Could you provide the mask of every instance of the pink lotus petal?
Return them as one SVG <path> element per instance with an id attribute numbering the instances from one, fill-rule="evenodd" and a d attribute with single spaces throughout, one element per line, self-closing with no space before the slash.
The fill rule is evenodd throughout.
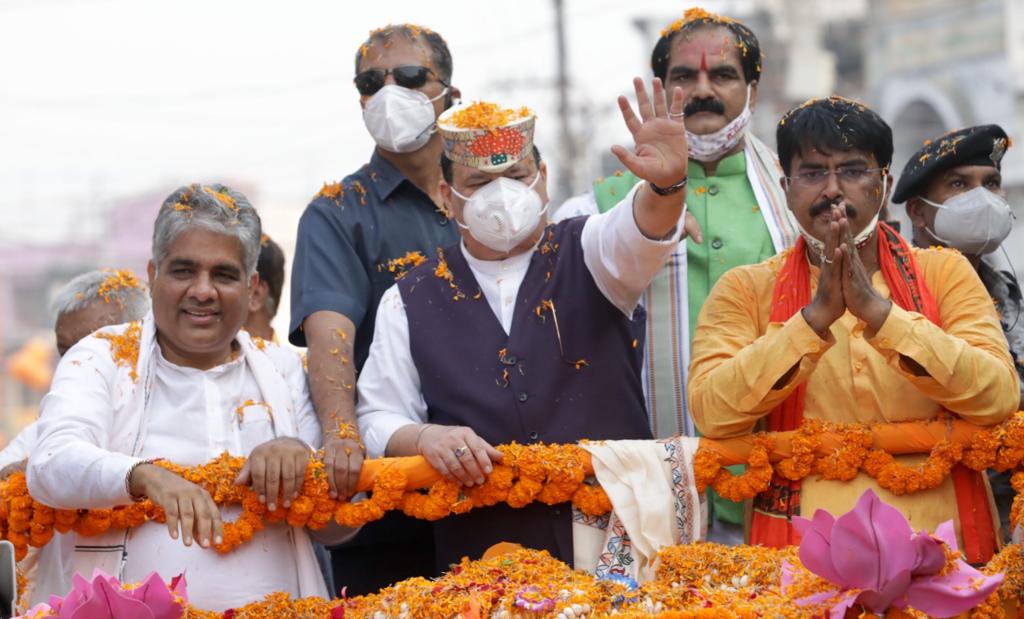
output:
<path id="1" fill-rule="evenodd" d="M 917 557 L 911 573 L 915 576 L 924 576 L 937 573 L 945 566 L 946 560 L 945 544 L 940 540 L 926 533 L 919 533 L 912 538 Z"/>
<path id="2" fill-rule="evenodd" d="M 155 619 L 153 613 L 143 601 L 131 598 L 131 592 L 122 590 L 119 585 L 113 585 L 107 580 L 93 581 L 99 592 L 105 599 L 109 609 L 111 619 L 118 619 L 122 617 L 132 617 L 132 619 Z M 88 615 L 80 617 L 73 617 L 73 619 L 88 619 Z"/>
<path id="3" fill-rule="evenodd" d="M 169 588 L 175 594 L 185 602 L 187 603 L 188 599 L 187 594 L 187 581 L 185 572 L 182 573 L 172 578 Z"/>
<path id="4" fill-rule="evenodd" d="M 160 576 L 155 572 L 151 572 L 139 587 L 130 592 L 132 599 L 143 602 L 149 609 L 155 619 L 180 619 L 184 611 Z"/>
<path id="5" fill-rule="evenodd" d="M 862 591 L 856 598 L 856 602 L 878 614 L 883 614 L 899 598 L 904 596 L 911 581 L 911 571 L 907 569 L 888 580 L 880 590 Z"/>
<path id="6" fill-rule="evenodd" d="M 958 570 L 942 576 L 928 576 L 914 579 L 907 591 L 907 600 L 915 609 L 934 617 L 953 617 L 978 605 L 996 590 L 1003 580 L 1005 575 L 1001 574 L 986 576 L 962 561 L 958 561 Z"/>
<path id="7" fill-rule="evenodd" d="M 844 592 L 844 597 L 839 600 L 830 610 L 830 619 L 844 619 L 846 613 L 854 604 L 857 598 L 858 592 L 855 590 Z"/>
<path id="8" fill-rule="evenodd" d="M 958 545 L 955 530 L 955 526 L 953 520 L 947 520 L 936 527 L 933 537 L 934 537 L 944 542 L 954 553 L 958 551 Z"/>
<path id="9" fill-rule="evenodd" d="M 841 578 L 837 583 L 847 588 L 857 588 L 877 591 L 885 587 L 888 582 L 904 571 L 910 571 L 917 556 L 911 539 L 913 532 L 902 513 L 881 501 L 873 491 L 869 489 L 862 494 L 853 510 L 837 518 L 832 529 L 831 546 L 831 562 Z"/>
<path id="10" fill-rule="evenodd" d="M 802 564 L 813 573 L 831 582 L 839 584 L 845 584 L 841 576 L 832 563 L 830 539 L 835 521 L 831 514 L 824 510 L 819 509 L 815 511 L 812 519 L 798 518 L 793 519 L 794 525 L 802 536 L 799 552 L 799 556 Z"/>
<path id="11" fill-rule="evenodd" d="M 848 595 L 851 600 L 855 599 L 859 591 L 855 590 L 848 590 L 844 591 L 837 588 L 817 593 L 793 600 L 796 605 L 801 607 L 819 605 L 829 602 L 841 595 L 844 600 Z"/>
<path id="12" fill-rule="evenodd" d="M 52 606 L 45 603 L 40 603 L 25 611 L 25 613 L 16 617 L 16 619 L 32 619 L 38 616 L 45 616 L 53 610 Z"/>

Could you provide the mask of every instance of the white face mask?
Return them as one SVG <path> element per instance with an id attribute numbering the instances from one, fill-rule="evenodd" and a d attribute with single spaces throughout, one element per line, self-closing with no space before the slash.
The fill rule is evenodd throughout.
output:
<path id="1" fill-rule="evenodd" d="M 748 83 L 746 99 L 743 111 L 734 119 L 723 128 L 711 134 L 701 135 L 695 134 L 687 130 L 686 135 L 689 158 L 703 162 L 716 161 L 736 146 L 745 134 L 752 114 L 749 105 L 751 88 Z"/>
<path id="2" fill-rule="evenodd" d="M 436 117 L 432 103 L 447 93 L 447 88 L 439 95 L 431 99 L 421 92 L 389 83 L 383 87 L 368 100 L 363 111 L 364 122 L 370 134 L 379 147 L 391 152 L 404 153 L 416 151 L 426 145 L 436 128 Z"/>
<path id="3" fill-rule="evenodd" d="M 530 185 L 510 178 L 500 177 L 478 189 L 468 198 L 452 188 L 452 193 L 466 201 L 463 210 L 464 223 L 457 221 L 458 225 L 467 230 L 472 237 L 490 249 L 507 254 L 530 237 L 537 227 L 547 207 L 533 188 L 541 177 L 539 171 Z"/>
<path id="4" fill-rule="evenodd" d="M 1011 232 L 1013 215 L 1011 208 L 1004 198 L 980 186 L 950 198 L 941 204 L 936 203 L 921 197 L 922 201 L 938 208 L 934 222 L 935 230 L 925 229 L 936 240 L 945 245 L 956 249 L 967 255 L 983 255 L 991 252 L 998 248 Z"/>
<path id="5" fill-rule="evenodd" d="M 881 203 L 879 209 L 875 214 L 872 219 L 866 227 L 854 237 L 853 241 L 856 248 L 860 248 L 871 236 L 876 230 L 881 210 Z M 805 241 L 813 250 L 820 254 L 824 254 L 825 247 L 825 243 L 816 238 L 800 224 L 796 217 L 792 217 Z M 890 176 L 883 181 L 882 198 L 882 205 L 887 198 L 889 182 Z"/>

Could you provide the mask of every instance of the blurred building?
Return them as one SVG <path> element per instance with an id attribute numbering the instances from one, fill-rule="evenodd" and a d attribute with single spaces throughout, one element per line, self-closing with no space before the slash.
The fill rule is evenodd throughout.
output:
<path id="1" fill-rule="evenodd" d="M 1013 234 L 1004 246 L 1014 259 L 1019 276 L 1024 269 L 1024 137 L 1021 133 L 1024 121 L 1024 4 L 1018 0 L 871 0 L 869 10 L 871 28 L 865 28 L 866 99 L 893 125 L 895 142 L 894 166 L 898 172 L 923 141 L 964 126 L 992 123 L 1000 124 L 1018 144 L 1007 152 L 1002 169 L 1003 183 L 1018 219 Z M 894 208 L 893 212 L 903 217 L 902 209 Z"/>

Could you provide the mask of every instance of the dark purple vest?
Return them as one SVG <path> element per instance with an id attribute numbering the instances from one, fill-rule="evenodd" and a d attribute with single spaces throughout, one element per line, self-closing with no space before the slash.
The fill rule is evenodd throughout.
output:
<path id="1" fill-rule="evenodd" d="M 485 298 L 457 244 L 442 254 L 453 277 L 451 282 L 435 275 L 438 258 L 416 268 L 398 282 L 408 317 L 411 353 L 420 377 L 430 423 L 468 426 L 493 445 L 512 442 L 574 443 L 581 439 L 651 439 L 643 398 L 641 378 L 644 320 L 640 308 L 632 321 L 602 295 L 584 262 L 580 236 L 586 218 L 574 218 L 548 228 L 519 289 L 511 330 L 507 336 Z M 562 561 L 572 564 L 571 508 L 567 505 L 551 507 L 536 503 L 519 510 L 501 504 L 435 522 L 438 567 L 445 568 L 463 557 L 478 558 L 489 546 L 501 541 L 517 542 L 529 548 L 546 549 Z"/>

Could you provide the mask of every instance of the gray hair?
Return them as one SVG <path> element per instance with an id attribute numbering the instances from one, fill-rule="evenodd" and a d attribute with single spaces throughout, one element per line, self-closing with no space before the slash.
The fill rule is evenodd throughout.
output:
<path id="1" fill-rule="evenodd" d="M 202 185 L 193 184 L 178 188 L 165 200 L 155 221 L 152 246 L 152 256 L 157 269 L 166 256 L 170 246 L 179 235 L 191 228 L 199 228 L 237 238 L 242 246 L 246 276 L 252 276 L 256 269 L 260 251 L 261 227 L 260 219 L 254 208 L 244 195 L 221 184 Z"/>
<path id="2" fill-rule="evenodd" d="M 147 287 L 138 280 L 130 270 L 99 269 L 78 275 L 57 291 L 51 304 L 51 309 L 59 316 L 77 311 L 95 302 L 102 302 L 115 305 L 120 309 L 122 322 L 141 320 L 149 310 L 150 301 Z"/>

